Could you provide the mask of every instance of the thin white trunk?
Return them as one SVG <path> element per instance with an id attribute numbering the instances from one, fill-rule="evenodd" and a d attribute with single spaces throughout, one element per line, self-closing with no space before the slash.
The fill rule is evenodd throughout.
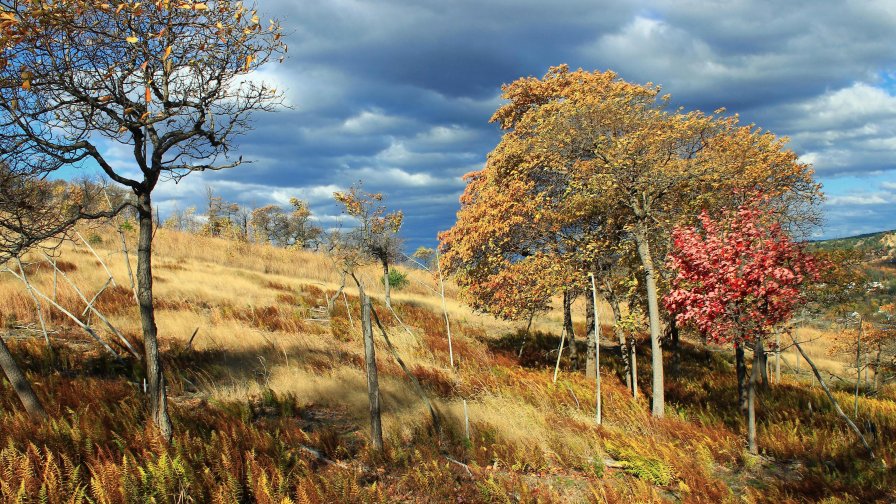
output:
<path id="1" fill-rule="evenodd" d="M 451 368 L 454 369 L 454 364 L 452 338 L 450 324 L 445 297 L 444 284 L 442 272 L 440 265 L 440 257 L 437 249 L 436 254 L 436 261 L 439 277 L 439 282 L 441 302 L 445 319 L 446 329 L 448 341 L 449 355 L 449 360 Z"/>
<path id="2" fill-rule="evenodd" d="M 556 363 L 552 382 L 555 384 L 558 376 L 560 362 L 562 354 L 564 347 L 566 328 L 564 326 L 561 332 L 561 340 Z"/>
<path id="3" fill-rule="evenodd" d="M 76 236 L 81 240 L 99 262 L 106 272 L 110 279 L 112 279 L 112 284 L 113 286 L 117 285 L 111 272 L 104 261 L 102 259 L 91 246 L 88 241 L 84 239 L 82 235 L 78 232 L 76 232 Z"/>
<path id="4" fill-rule="evenodd" d="M 597 294 L 594 275 L 589 273 L 591 281 L 593 294 L 592 298 L 594 307 L 594 334 L 595 356 L 596 399 L 596 424 L 602 425 L 601 385 L 601 378 L 599 362 L 600 350 L 600 330 L 599 315 L 597 301 Z"/>

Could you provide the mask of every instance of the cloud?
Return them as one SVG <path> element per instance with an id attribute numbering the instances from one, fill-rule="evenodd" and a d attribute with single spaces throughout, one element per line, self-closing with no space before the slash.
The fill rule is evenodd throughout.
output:
<path id="1" fill-rule="evenodd" d="M 855 83 L 848 87 L 827 92 L 815 97 L 783 106 L 776 111 L 777 121 L 784 130 L 793 132 L 791 136 L 793 147 L 803 153 L 803 158 L 813 163 L 820 175 L 837 175 L 847 173 L 871 173 L 896 169 L 896 98 L 886 90 L 866 83 Z"/>
<path id="2" fill-rule="evenodd" d="M 640 0 L 590 1 L 497 0 L 493 1 L 384 0 L 377 2 L 350 0 L 266 1 L 260 14 L 280 16 L 289 43 L 289 59 L 266 67 L 254 78 L 265 78 L 284 91 L 288 109 L 254 116 L 253 126 L 233 151 L 257 162 L 232 170 L 191 175 L 178 184 L 164 183 L 155 196 L 162 209 L 202 204 L 206 183 L 229 199 L 246 204 L 284 203 L 292 194 L 310 200 L 312 211 L 326 220 L 341 215 L 330 194 L 362 177 L 368 190 L 385 192 L 389 206 L 403 209 L 407 217 L 403 232 L 412 246 L 433 244 L 436 231 L 451 227 L 463 186 L 458 177 L 481 167 L 500 138 L 500 131 L 487 121 L 500 103 L 500 86 L 519 77 L 544 74 L 550 66 L 563 63 L 588 69 L 613 69 L 629 81 L 658 83 L 673 96 L 673 104 L 710 111 L 723 106 L 755 125 L 792 138 L 791 146 L 804 160 L 813 162 L 826 185 L 847 176 L 892 173 L 896 144 L 896 101 L 891 90 L 896 57 L 891 35 L 896 32 L 896 4 L 886 0 L 845 3 L 831 0 L 796 0 L 784 3 L 767 0 Z M 822 233 L 856 230 L 893 220 L 893 212 L 886 203 L 867 204 L 891 189 L 879 184 L 836 195 L 824 206 L 830 222 Z M 127 148 L 109 146 L 108 154 L 119 166 L 129 166 Z"/>
<path id="3" fill-rule="evenodd" d="M 824 232 L 819 232 L 818 237 L 834 237 L 860 234 L 896 228 L 893 220 L 892 209 L 896 201 L 896 182 L 891 175 L 866 176 L 851 179 L 851 186 L 843 189 L 832 186 L 830 195 L 824 205 L 825 214 L 827 221 Z"/>

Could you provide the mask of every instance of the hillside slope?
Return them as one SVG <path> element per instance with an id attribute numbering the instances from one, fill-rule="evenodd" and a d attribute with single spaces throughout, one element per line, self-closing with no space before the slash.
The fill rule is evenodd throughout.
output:
<path id="1" fill-rule="evenodd" d="M 594 383 L 575 370 L 565 353 L 557 383 L 552 380 L 559 341 L 557 331 L 524 335 L 515 326 L 470 312 L 458 301 L 455 288 L 448 288 L 455 368 L 449 367 L 447 337 L 438 299 L 431 290 L 432 280 L 425 272 L 409 271 L 410 285 L 392 297 L 398 319 L 378 302 L 374 305 L 396 350 L 439 410 L 442 430 L 437 433 L 422 402 L 380 336 L 376 337 L 387 451 L 379 458 L 368 451 L 367 401 L 357 296 L 350 287 L 329 316 L 323 310 L 339 279 L 324 255 L 158 231 L 154 258 L 159 330 L 167 368 L 176 436 L 167 447 L 145 425 L 139 364 L 119 365 L 64 316 L 44 305 L 55 351 L 51 356 L 38 333 L 33 303 L 22 285 L 8 275 L 0 276 L 0 307 L 5 335 L 55 421 L 35 425 L 22 412 L 6 381 L 0 385 L 0 498 L 7 502 L 340 502 L 740 502 L 791 502 L 829 498 L 867 502 L 895 500 L 896 475 L 870 462 L 825 401 L 822 391 L 790 376 L 759 395 L 759 458 L 747 456 L 736 401 L 734 372 L 727 353 L 685 343 L 679 371 L 667 373 L 667 419 L 650 419 L 648 398 L 631 399 L 617 374 L 621 368 L 608 338 L 602 355 L 604 426 L 594 425 Z M 84 231 L 116 281 L 99 295 L 98 307 L 129 340 L 139 345 L 139 320 L 116 236 L 108 230 Z M 890 468 L 896 460 L 896 406 L 892 388 L 874 398 L 859 398 L 860 416 L 875 427 L 874 448 Z M 84 244 L 65 244 L 57 263 L 90 299 L 108 280 L 104 268 Z M 26 270 L 37 288 L 52 296 L 55 275 L 35 257 Z M 58 274 L 56 299 L 78 315 L 85 305 Z M 378 271 L 374 267 L 360 276 L 375 294 Z M 649 380 L 648 358 L 641 358 L 640 380 Z M 111 342 L 112 335 L 93 319 L 97 333 Z M 553 313 L 537 328 L 557 327 Z M 836 392 L 844 404 L 852 399 L 847 392 Z"/>
<path id="2" fill-rule="evenodd" d="M 812 247 L 823 250 L 840 249 L 858 249 L 864 251 L 869 258 L 892 261 L 896 258 L 896 230 L 890 230 L 835 239 L 815 241 L 812 242 Z"/>

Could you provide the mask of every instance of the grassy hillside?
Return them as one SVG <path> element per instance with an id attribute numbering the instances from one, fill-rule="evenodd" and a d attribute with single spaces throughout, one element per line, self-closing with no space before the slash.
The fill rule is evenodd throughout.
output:
<path id="1" fill-rule="evenodd" d="M 563 359 L 558 381 L 552 382 L 559 333 L 558 312 L 537 321 L 535 334 L 527 338 L 516 326 L 469 312 L 448 287 L 456 368 L 450 369 L 444 320 L 428 274 L 409 270 L 410 286 L 393 294 L 393 303 L 406 328 L 378 302 L 374 304 L 394 346 L 441 413 L 442 431 L 437 433 L 422 402 L 377 334 L 386 451 L 381 457 L 368 452 L 367 397 L 357 295 L 350 287 L 329 318 L 320 309 L 339 281 L 326 256 L 159 231 L 156 238 L 155 273 L 159 328 L 176 434 L 170 446 L 162 443 L 146 425 L 139 364 L 115 362 L 71 322 L 46 306 L 54 351 L 50 353 L 37 331 L 33 303 L 22 285 L 8 275 L 0 275 L 0 306 L 4 335 L 54 420 L 42 425 L 27 418 L 5 380 L 0 387 L 0 501 L 9 502 L 660 502 L 867 502 L 896 500 L 896 414 L 895 389 L 859 399 L 860 424 L 875 427 L 872 441 L 879 460 L 872 464 L 827 403 L 821 390 L 796 373 L 796 359 L 785 355 L 785 380 L 760 393 L 758 404 L 760 458 L 747 455 L 736 405 L 736 380 L 729 352 L 685 342 L 679 371 L 667 371 L 667 419 L 651 419 L 648 398 L 629 399 L 606 326 L 607 345 L 602 353 L 604 426 L 594 425 L 594 384 Z M 99 308 L 131 341 L 140 344 L 139 321 L 124 262 L 113 233 L 84 231 L 116 279 L 99 297 Z M 88 298 L 106 283 L 106 272 L 85 246 L 68 244 L 61 248 L 59 262 Z M 26 270 L 40 291 L 53 295 L 54 275 L 37 260 Z M 79 315 L 84 307 L 77 294 L 56 277 L 59 302 Z M 373 268 L 361 275 L 369 290 L 377 293 L 378 270 Z M 642 383 L 649 381 L 645 344 L 640 361 Z M 835 392 L 843 404 L 852 404 L 847 390 Z M 824 356 L 824 343 L 815 342 L 812 355 Z M 95 319 L 92 326 L 109 341 L 111 337 Z M 470 439 L 465 435 L 465 409 L 469 418 Z"/>
<path id="2" fill-rule="evenodd" d="M 840 249 L 859 249 L 865 252 L 869 258 L 888 260 L 896 259 L 896 230 L 890 230 L 835 239 L 816 241 L 812 242 L 812 247 L 823 250 Z"/>

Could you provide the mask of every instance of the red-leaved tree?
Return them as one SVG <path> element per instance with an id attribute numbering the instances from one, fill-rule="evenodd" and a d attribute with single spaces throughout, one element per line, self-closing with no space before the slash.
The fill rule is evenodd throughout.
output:
<path id="1" fill-rule="evenodd" d="M 806 280 L 816 276 L 816 266 L 813 260 L 775 219 L 774 213 L 762 197 L 755 197 L 736 209 L 723 212 L 717 220 L 704 211 L 697 226 L 676 228 L 672 233 L 673 247 L 666 261 L 673 275 L 671 288 L 663 303 L 679 324 L 695 326 L 709 341 L 720 344 L 732 343 L 736 349 L 739 403 L 748 423 L 748 442 L 751 453 L 757 453 L 755 430 L 755 386 L 758 378 L 760 349 L 764 337 L 777 325 L 789 319 L 802 299 L 801 288 Z M 754 354 L 752 373 L 748 383 L 744 355 L 744 346 L 753 346 Z"/>

